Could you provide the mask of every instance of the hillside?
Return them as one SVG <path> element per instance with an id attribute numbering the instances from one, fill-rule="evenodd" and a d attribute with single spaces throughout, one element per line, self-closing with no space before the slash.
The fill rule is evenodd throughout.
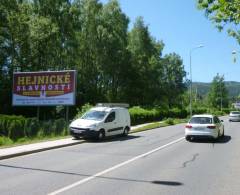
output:
<path id="1" fill-rule="evenodd" d="M 240 95 L 240 82 L 230 81 L 226 81 L 225 84 L 229 94 L 229 97 L 235 97 Z M 193 91 L 196 91 L 197 89 L 198 94 L 202 95 L 200 96 L 204 96 L 209 92 L 211 84 L 212 83 L 195 82 L 193 82 Z"/>

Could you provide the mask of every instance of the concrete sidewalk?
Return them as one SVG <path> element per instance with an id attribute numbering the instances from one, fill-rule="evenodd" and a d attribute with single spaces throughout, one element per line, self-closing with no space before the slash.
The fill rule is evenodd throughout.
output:
<path id="1" fill-rule="evenodd" d="M 76 140 L 71 137 L 71 138 L 62 139 L 58 140 L 42 142 L 39 143 L 29 144 L 13 147 L 0 149 L 0 160 L 4 159 L 11 158 L 18 156 L 34 153 L 49 150 L 64 147 L 80 144 L 86 141 L 84 140 Z M 148 123 L 146 124 L 145 124 L 134 126 L 131 127 L 131 130 L 137 129 L 137 128 L 145 126 L 153 123 Z"/>

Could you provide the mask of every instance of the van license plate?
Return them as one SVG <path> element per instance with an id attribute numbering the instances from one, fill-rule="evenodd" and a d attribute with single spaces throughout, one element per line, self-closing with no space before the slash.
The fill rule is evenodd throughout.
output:
<path id="1" fill-rule="evenodd" d="M 82 133 L 84 131 L 82 130 L 73 130 L 74 133 Z"/>

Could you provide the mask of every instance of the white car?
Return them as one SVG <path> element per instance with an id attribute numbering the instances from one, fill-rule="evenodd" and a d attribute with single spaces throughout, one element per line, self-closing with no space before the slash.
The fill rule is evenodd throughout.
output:
<path id="1" fill-rule="evenodd" d="M 185 136 L 186 140 L 190 141 L 191 140 L 194 138 L 201 137 L 207 137 L 216 139 L 220 137 L 221 135 L 223 138 L 224 134 L 224 128 L 223 121 L 219 120 L 220 119 L 216 116 L 212 115 L 194 115 L 189 121 L 185 127 Z"/>
<path id="2" fill-rule="evenodd" d="M 127 108 L 127 104 L 98 104 L 97 106 L 91 109 L 87 112 L 80 118 L 75 120 L 71 123 L 69 127 L 70 131 L 70 134 L 74 137 L 78 139 L 80 137 L 94 137 L 100 140 L 103 139 L 108 136 L 118 135 L 122 134 L 123 135 L 128 135 L 131 126 L 130 125 L 130 115 Z"/>
<path id="3" fill-rule="evenodd" d="M 229 119 L 230 123 L 232 121 L 240 121 L 240 112 L 238 111 L 231 111 L 229 115 Z"/>

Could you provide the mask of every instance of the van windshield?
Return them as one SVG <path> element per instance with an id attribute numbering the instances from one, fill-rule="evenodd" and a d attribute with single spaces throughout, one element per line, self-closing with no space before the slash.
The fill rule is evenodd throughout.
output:
<path id="1" fill-rule="evenodd" d="M 82 116 L 81 119 L 92 120 L 100 121 L 103 120 L 107 113 L 108 112 L 103 111 L 99 111 L 91 110 L 93 111 L 89 111 Z"/>

